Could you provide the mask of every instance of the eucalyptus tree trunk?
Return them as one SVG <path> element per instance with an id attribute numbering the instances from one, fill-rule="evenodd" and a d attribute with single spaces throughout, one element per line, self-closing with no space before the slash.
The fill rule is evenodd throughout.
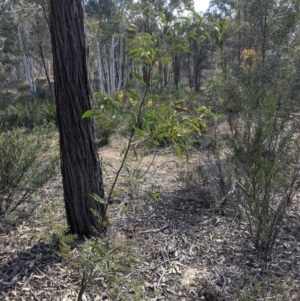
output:
<path id="1" fill-rule="evenodd" d="M 124 60 L 123 45 L 123 35 L 121 35 L 121 37 L 119 39 L 119 66 L 118 81 L 117 92 L 121 92 L 120 91 L 122 87 L 122 84 L 124 80 L 124 72 L 123 74 L 124 67 L 123 69 L 124 64 Z"/>
<path id="2" fill-rule="evenodd" d="M 91 195 L 96 194 L 103 198 L 104 194 L 102 174 L 94 138 L 94 128 L 92 119 L 82 119 L 82 114 L 91 108 L 92 92 L 90 87 L 87 57 L 87 48 L 85 39 L 84 16 L 84 7 L 83 0 L 50 0 L 50 26 L 53 60 L 53 67 L 55 83 L 55 96 L 57 108 L 57 120 L 60 137 L 61 171 L 63 180 L 64 199 L 68 224 L 70 228 L 70 232 L 89 237 L 95 233 L 94 228 L 101 233 L 103 224 L 96 215 L 99 215 L 103 220 L 105 213 L 105 208 L 103 204 L 94 200 Z"/>
<path id="3" fill-rule="evenodd" d="M 103 56 L 105 69 L 106 73 L 106 91 L 110 96 L 111 92 L 110 75 L 109 69 L 109 65 L 106 53 L 106 47 L 104 46 Z"/>
<path id="4" fill-rule="evenodd" d="M 163 67 L 163 87 L 166 87 L 168 83 L 168 64 L 164 64 Z"/>
<path id="5" fill-rule="evenodd" d="M 33 62 L 33 58 L 31 57 L 27 57 L 29 68 L 30 84 L 30 89 L 32 94 L 35 95 L 36 93 L 36 80 L 34 71 Z"/>
<path id="6" fill-rule="evenodd" d="M 102 91 L 104 91 L 104 72 L 102 63 L 101 58 L 100 44 L 101 43 L 97 42 L 97 60 L 98 74 L 98 78 L 99 86 Z"/>
<path id="7" fill-rule="evenodd" d="M 110 92 L 111 94 L 115 92 L 115 67 L 114 50 L 114 35 L 112 35 L 110 45 L 110 55 L 109 59 L 110 81 L 110 85 L 111 87 Z"/>
<path id="8" fill-rule="evenodd" d="M 32 58 L 27 55 L 24 48 L 22 36 L 21 26 L 22 25 L 18 24 L 17 29 L 17 34 L 18 42 L 22 58 L 23 68 L 24 66 L 24 72 L 29 83 L 31 92 L 34 95 L 36 92 L 36 84 L 34 71 Z M 13 7 L 11 7 L 11 9 L 14 13 L 14 18 L 17 19 L 17 15 Z"/>
<path id="9" fill-rule="evenodd" d="M 174 84 L 176 88 L 177 89 L 178 89 L 180 81 L 180 55 L 179 53 L 175 53 L 173 56 L 173 74 Z"/>
<path id="10" fill-rule="evenodd" d="M 46 64 L 44 56 L 43 48 L 41 43 L 38 44 L 39 49 L 39 53 L 41 58 L 44 70 L 47 80 L 49 88 L 50 93 L 52 98 L 53 98 L 54 94 L 53 93 L 51 81 L 50 79 L 48 70 Z"/>

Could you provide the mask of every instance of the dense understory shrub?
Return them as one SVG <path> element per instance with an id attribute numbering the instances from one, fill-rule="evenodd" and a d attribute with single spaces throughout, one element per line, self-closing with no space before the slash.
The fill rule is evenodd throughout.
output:
<path id="1" fill-rule="evenodd" d="M 257 249 L 264 253 L 265 259 L 269 256 L 274 244 L 283 218 L 288 207 L 291 203 L 299 185 L 297 181 L 299 174 L 298 170 L 296 166 L 299 160 L 299 144 L 293 137 L 296 125 L 283 116 L 279 117 L 276 111 L 276 99 L 272 94 L 269 99 L 265 99 L 256 113 L 256 116 L 250 117 L 245 111 L 241 117 L 240 124 L 235 125 L 228 144 L 233 154 L 230 164 L 232 165 L 232 181 L 235 185 L 236 192 L 235 197 L 242 207 L 244 211 L 249 224 L 250 233 L 254 244 Z"/>
<path id="2" fill-rule="evenodd" d="M 36 192 L 40 188 L 57 173 L 58 161 L 58 157 L 51 150 L 46 134 L 37 129 L 33 132 L 25 134 L 23 130 L 16 130 L 8 132 L 2 132 L 0 135 L 0 151 L 1 155 L 0 168 L 0 216 L 12 213 L 20 206 L 26 204 L 28 205 L 26 209 L 30 209 L 34 203 L 33 197 Z"/>
<path id="3" fill-rule="evenodd" d="M 141 110 L 139 127 L 136 127 L 136 120 L 139 109 L 139 102 L 130 95 L 130 93 L 126 94 L 122 91 L 118 94 L 112 95 L 111 96 L 100 93 L 95 94 L 96 103 L 94 109 L 98 112 L 94 120 L 96 138 L 100 140 L 102 145 L 107 144 L 111 135 L 117 131 L 126 137 L 131 133 L 133 126 L 137 134 L 141 137 L 139 145 L 147 145 L 147 147 L 156 146 L 163 147 L 172 145 L 176 145 L 179 152 L 179 147 L 186 150 L 188 145 L 191 146 L 194 138 L 198 139 L 199 136 L 206 127 L 206 123 L 203 117 L 207 118 L 210 113 L 208 108 L 201 106 L 201 102 L 198 101 L 199 95 L 194 93 L 184 93 L 184 90 L 180 91 L 177 90 L 172 93 L 163 93 L 162 95 L 150 94 Z"/>
<path id="4" fill-rule="evenodd" d="M 95 132 L 95 136 L 97 140 L 99 140 L 101 145 L 105 145 L 109 143 L 109 139 L 113 133 L 115 133 L 126 121 L 124 117 L 122 118 L 121 116 L 124 110 L 124 105 L 121 101 L 122 94 L 108 95 L 104 93 L 98 92 L 94 94 L 95 102 L 94 108 L 98 113 L 98 117 L 94 118 Z"/>
<path id="5" fill-rule="evenodd" d="M 211 141 L 211 151 L 216 165 L 217 177 L 215 177 L 219 184 L 221 205 L 234 205 L 248 221 L 250 234 L 255 247 L 262 255 L 264 259 L 268 259 L 275 243 L 282 221 L 290 204 L 299 186 L 298 176 L 299 144 L 296 137 L 299 125 L 296 119 L 291 117 L 295 109 L 296 99 L 291 97 L 291 88 L 289 84 L 293 82 L 287 73 L 283 74 L 280 68 L 273 76 L 264 74 L 270 71 L 267 67 L 258 67 L 241 71 L 237 77 L 221 81 L 215 90 L 215 94 L 224 108 L 223 113 L 228 111 L 228 126 L 223 126 Z M 236 113 L 234 118 L 231 118 L 232 112 Z"/>
<path id="6" fill-rule="evenodd" d="M 37 97 L 33 98 L 32 95 L 24 92 L 19 92 L 18 94 L 2 93 L 0 99 L 0 106 L 1 110 L 0 115 L 0 129 L 5 130 L 9 130 L 20 127 L 25 128 L 31 129 L 37 126 L 48 124 L 55 124 L 56 116 L 56 108 L 54 103 L 52 100 L 39 98 Z"/>

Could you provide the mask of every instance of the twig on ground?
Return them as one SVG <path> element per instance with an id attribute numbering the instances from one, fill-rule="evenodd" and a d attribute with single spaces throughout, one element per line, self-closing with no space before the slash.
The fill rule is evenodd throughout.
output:
<path id="1" fill-rule="evenodd" d="M 167 269 L 164 269 L 163 272 L 160 277 L 157 283 L 156 288 L 157 290 L 160 286 L 160 284 L 163 278 L 166 273 Z"/>
<path id="2" fill-rule="evenodd" d="M 40 300 L 32 290 L 30 290 L 30 292 L 33 296 L 33 297 L 36 301 L 40 301 Z"/>
<path id="3" fill-rule="evenodd" d="M 168 228 L 169 228 L 169 225 L 167 225 L 159 229 L 151 229 L 139 232 L 142 233 L 156 233 Z"/>

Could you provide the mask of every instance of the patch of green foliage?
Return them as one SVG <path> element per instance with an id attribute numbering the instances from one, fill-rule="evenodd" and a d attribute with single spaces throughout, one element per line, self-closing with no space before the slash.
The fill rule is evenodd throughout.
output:
<path id="1" fill-rule="evenodd" d="M 51 124 L 51 126 L 55 126 L 56 114 L 56 110 L 54 102 L 48 98 L 44 98 L 34 97 L 30 94 L 22 91 L 16 94 L 14 93 L 0 93 L 0 106 L 1 110 L 0 115 L 0 130 L 10 130 L 14 128 L 26 128 L 31 129 L 37 126 L 46 125 Z"/>
<path id="2" fill-rule="evenodd" d="M 136 264 L 134 259 L 125 246 L 114 246 L 114 244 L 105 239 L 96 239 L 94 242 L 86 241 L 80 250 L 79 257 L 74 260 L 75 266 L 79 266 L 82 271 L 82 277 L 81 288 L 77 300 L 80 300 L 88 284 L 92 287 L 96 284 L 96 279 L 101 279 L 102 285 L 109 285 L 108 294 L 112 300 L 133 300 L 140 301 L 145 300 L 144 292 L 141 288 L 144 282 L 138 279 L 129 280 L 123 275 L 130 273 Z M 98 289 L 99 284 L 98 282 L 97 289 Z"/>
<path id="3" fill-rule="evenodd" d="M 292 200 L 299 187 L 298 181 L 299 171 L 296 167 L 299 161 L 299 144 L 295 136 L 299 127 L 298 121 L 291 118 L 293 110 L 295 99 L 289 99 L 290 91 L 289 81 L 285 77 L 274 74 L 264 76 L 270 69 L 259 66 L 251 69 L 241 70 L 236 77 L 223 79 L 213 85 L 214 92 L 220 102 L 220 106 L 224 108 L 223 113 L 232 111 L 236 114 L 234 118 L 228 113 L 228 133 L 213 138 L 212 151 L 216 162 L 219 182 L 220 186 L 222 205 L 235 205 L 238 211 L 242 211 L 249 225 L 249 230 L 254 245 L 265 260 L 269 258 L 279 232 L 281 223 Z"/>
<path id="4" fill-rule="evenodd" d="M 0 215 L 5 215 L 10 214 L 22 205 L 27 205 L 23 211 L 30 211 L 35 204 L 33 196 L 48 181 L 57 174 L 58 158 L 56 154 L 51 153 L 50 143 L 44 130 L 35 129 L 34 131 L 27 133 L 21 130 L 16 130 L 0 133 L 0 151 L 1 155 L 0 168 Z"/>
<path id="5" fill-rule="evenodd" d="M 97 91 L 94 95 L 95 102 L 94 109 L 98 113 L 96 118 L 94 118 L 95 131 L 95 135 L 96 139 L 100 141 L 100 145 L 105 145 L 109 143 L 109 139 L 116 131 L 120 129 L 122 125 L 125 122 L 123 114 L 124 109 L 119 94 L 109 95 Z"/>
<path id="6" fill-rule="evenodd" d="M 252 288 L 245 290 L 238 288 L 235 294 L 235 296 L 236 300 L 243 301 L 254 301 L 260 299 L 267 298 L 268 300 L 277 301 L 286 300 L 286 301 L 290 300 L 289 297 L 285 297 L 286 293 L 290 291 L 292 287 L 288 285 L 284 282 L 280 283 L 271 283 L 266 280 L 262 280 L 264 281 L 254 283 L 252 284 Z"/>

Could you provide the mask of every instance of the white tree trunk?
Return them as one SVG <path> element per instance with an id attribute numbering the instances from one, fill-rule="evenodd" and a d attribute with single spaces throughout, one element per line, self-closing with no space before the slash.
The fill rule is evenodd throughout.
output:
<path id="1" fill-rule="evenodd" d="M 118 93 L 121 89 L 123 80 L 122 75 L 124 62 L 123 47 L 123 35 L 121 35 L 121 37 L 119 39 L 119 46 L 120 44 L 119 51 L 119 69 L 118 84 L 117 91 Z"/>
<path id="2" fill-rule="evenodd" d="M 29 76 L 28 80 L 30 81 L 30 89 L 32 94 L 35 95 L 36 93 L 36 80 L 34 70 L 33 64 L 33 60 L 32 57 L 26 56 L 28 65 Z"/>
<path id="3" fill-rule="evenodd" d="M 31 93 L 34 94 L 36 93 L 36 83 L 34 71 L 32 58 L 26 55 L 22 39 L 22 36 L 21 27 L 19 23 L 17 27 L 18 42 L 21 53 L 24 70 L 25 74 L 30 86 Z M 11 5 L 11 9 L 14 13 L 14 17 L 17 22 L 17 15 L 13 7 Z"/>
<path id="4" fill-rule="evenodd" d="M 115 68 L 114 51 L 114 35 L 112 35 L 110 45 L 110 56 L 109 60 L 110 78 L 110 83 L 111 87 L 110 94 L 114 93 L 115 91 Z"/>
<path id="5" fill-rule="evenodd" d="M 19 24 L 17 28 L 18 30 L 18 39 L 20 50 L 21 52 L 23 65 L 25 74 L 30 86 L 31 93 L 34 94 L 36 93 L 36 85 L 34 71 L 33 65 L 32 58 L 26 55 L 23 44 L 20 26 Z"/>
<path id="6" fill-rule="evenodd" d="M 97 62 L 98 72 L 98 76 L 99 86 L 102 91 L 104 91 L 104 72 L 102 64 L 101 57 L 100 44 L 101 43 L 97 42 Z"/>
<path id="7" fill-rule="evenodd" d="M 104 45 L 104 49 L 103 53 L 104 59 L 103 57 L 106 73 L 106 78 L 107 88 L 107 92 L 110 96 L 111 92 L 111 90 L 110 77 L 109 66 L 106 53 L 106 49 Z"/>

